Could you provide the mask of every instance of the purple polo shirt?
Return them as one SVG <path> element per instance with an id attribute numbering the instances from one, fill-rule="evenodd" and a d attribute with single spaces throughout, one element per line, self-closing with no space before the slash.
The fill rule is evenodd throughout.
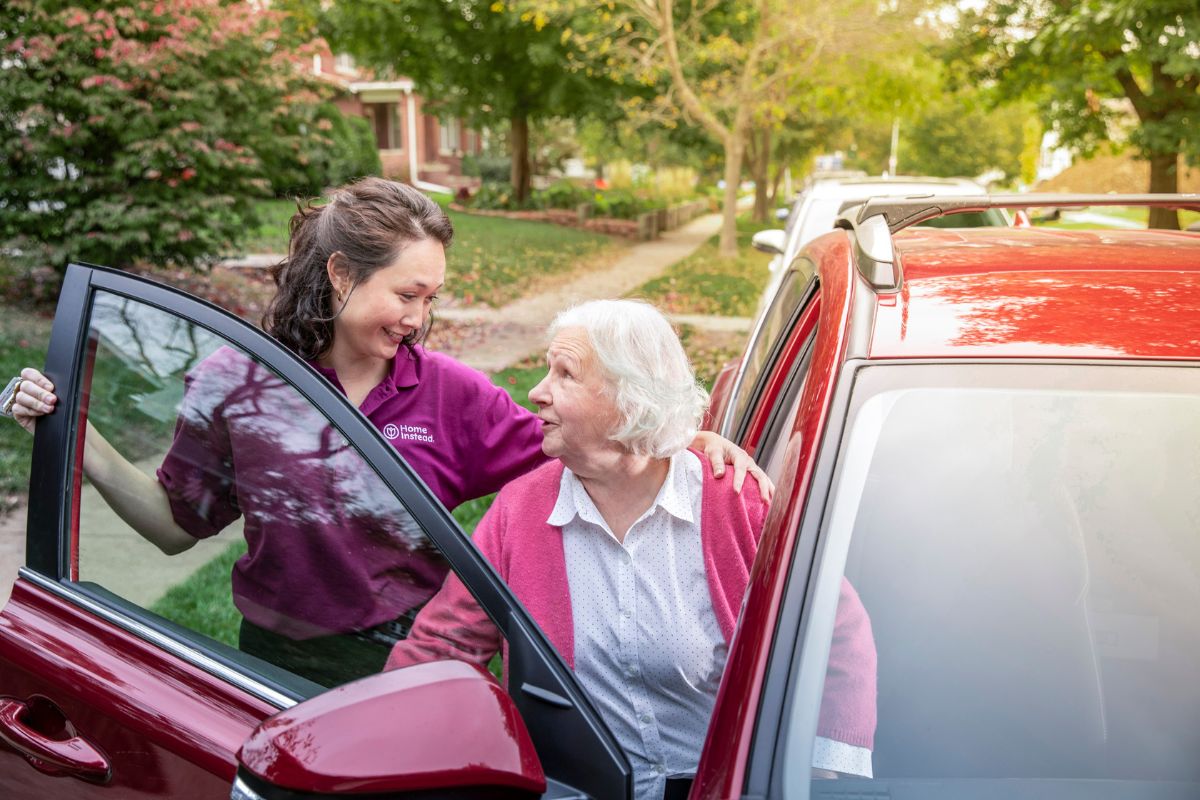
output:
<path id="1" fill-rule="evenodd" d="M 213 536 L 242 516 L 248 551 L 233 567 L 232 587 L 235 604 L 247 619 L 260 626 L 297 639 L 376 626 L 420 605 L 439 589 L 448 568 L 436 549 L 384 484 L 318 411 L 279 376 L 236 350 L 223 346 L 189 372 L 173 443 L 157 473 L 179 526 L 199 538 Z M 444 355 L 419 348 L 399 352 L 389 375 L 367 395 L 359 407 L 448 508 L 497 490 L 507 482 L 544 462 L 539 421 L 480 373 Z M 341 390 L 333 370 L 317 369 Z"/>

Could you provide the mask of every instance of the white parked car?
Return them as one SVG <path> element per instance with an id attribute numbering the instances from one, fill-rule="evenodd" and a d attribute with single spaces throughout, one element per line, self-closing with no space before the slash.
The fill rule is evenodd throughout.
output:
<path id="1" fill-rule="evenodd" d="M 814 238 L 834 229 L 834 223 L 844 206 L 864 202 L 872 197 L 932 195 L 949 196 L 984 195 L 988 190 L 973 181 L 962 178 L 821 176 L 809 180 L 796 198 L 787 217 L 785 229 L 766 229 L 755 234 L 752 241 L 755 248 L 774 255 L 768 266 L 773 274 L 760 304 L 768 303 L 786 270 L 779 267 L 789 264 L 802 247 Z M 1013 224 L 1011 217 L 1004 210 L 993 208 L 978 212 L 958 213 L 932 219 L 922 224 L 944 228 L 1006 226 Z"/>

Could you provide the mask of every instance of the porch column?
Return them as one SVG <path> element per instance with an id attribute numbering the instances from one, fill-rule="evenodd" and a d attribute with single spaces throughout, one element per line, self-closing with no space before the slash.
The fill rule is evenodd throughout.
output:
<path id="1" fill-rule="evenodd" d="M 405 144 L 408 154 L 410 173 L 410 183 L 415 185 L 419 178 L 418 173 L 418 160 L 416 134 L 416 122 L 415 101 L 412 94 L 412 89 L 405 90 L 407 118 Z"/>

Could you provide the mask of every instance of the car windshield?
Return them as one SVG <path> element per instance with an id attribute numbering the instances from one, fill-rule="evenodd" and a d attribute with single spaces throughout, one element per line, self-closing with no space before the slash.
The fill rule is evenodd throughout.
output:
<path id="1" fill-rule="evenodd" d="M 1200 368 L 978 365 L 869 368 L 859 374 L 833 495 L 817 592 L 834 597 L 844 575 L 869 615 L 877 662 L 877 729 L 857 776 L 874 778 L 874 789 L 922 797 L 1195 797 L 1200 785 L 1200 517 Z M 844 791 L 844 781 L 813 781 L 814 797 Z M 835 658 L 830 656 L 828 681 L 835 681 Z"/>

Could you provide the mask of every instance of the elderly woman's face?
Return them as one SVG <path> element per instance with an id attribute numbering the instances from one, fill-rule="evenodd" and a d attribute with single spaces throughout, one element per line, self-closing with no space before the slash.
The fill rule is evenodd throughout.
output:
<path id="1" fill-rule="evenodd" d="M 530 398 L 539 408 L 538 416 L 542 421 L 543 440 L 542 449 L 549 456 L 562 459 L 567 466 L 583 463 L 605 451 L 620 450 L 620 446 L 608 438 L 617 423 L 618 414 L 611 398 L 611 391 L 596 358 L 586 332 L 581 328 L 565 328 L 556 335 L 547 352 L 548 373 L 530 392 Z"/>

